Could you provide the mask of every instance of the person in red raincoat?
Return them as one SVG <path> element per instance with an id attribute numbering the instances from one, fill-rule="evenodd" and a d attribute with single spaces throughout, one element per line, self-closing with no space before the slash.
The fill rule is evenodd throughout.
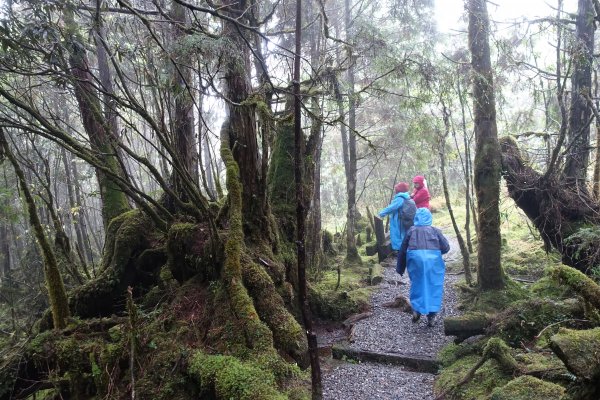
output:
<path id="1" fill-rule="evenodd" d="M 425 180 L 424 176 L 418 175 L 413 178 L 414 190 L 411 197 L 415 203 L 417 208 L 425 208 L 430 209 L 429 201 L 430 199 L 430 194 L 425 184 Z"/>

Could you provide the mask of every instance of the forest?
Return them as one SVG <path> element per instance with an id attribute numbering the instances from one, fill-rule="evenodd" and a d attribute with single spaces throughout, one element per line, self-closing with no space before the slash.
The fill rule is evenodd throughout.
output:
<path id="1" fill-rule="evenodd" d="M 598 400 L 600 391 L 600 86 L 595 28 L 600 24 L 599 0 L 293 0 L 0 0 L 0 400 L 119 399 L 275 399 Z M 378 213 L 392 201 L 398 181 L 412 184 L 414 176 L 424 176 L 431 195 L 433 222 L 451 242 L 446 260 L 443 309 L 429 326 L 415 318 L 408 297 L 409 277 L 396 274 L 396 257 L 388 239 L 395 222 Z"/>

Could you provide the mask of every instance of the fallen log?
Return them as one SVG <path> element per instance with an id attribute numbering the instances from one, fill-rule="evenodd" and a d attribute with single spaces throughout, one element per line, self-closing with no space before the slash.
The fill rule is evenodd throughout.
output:
<path id="1" fill-rule="evenodd" d="M 580 272 L 564 266 L 559 266 L 551 269 L 551 277 L 561 284 L 567 285 L 581 296 L 588 302 L 597 309 L 600 310 L 600 286 L 587 276 Z"/>
<path id="2" fill-rule="evenodd" d="M 459 343 L 470 337 L 486 333 L 486 329 L 491 323 L 491 318 L 483 313 L 469 313 L 464 315 L 456 317 L 449 317 L 444 319 L 444 332 L 446 336 L 456 336 L 456 342 Z"/>

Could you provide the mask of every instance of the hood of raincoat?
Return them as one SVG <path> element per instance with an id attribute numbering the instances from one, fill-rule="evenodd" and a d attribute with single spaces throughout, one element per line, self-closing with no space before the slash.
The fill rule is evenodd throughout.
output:
<path id="1" fill-rule="evenodd" d="M 418 208 L 415 215 L 414 221 L 414 225 L 417 226 L 431 226 L 432 224 L 432 215 L 429 209 L 425 208 Z"/>
<path id="2" fill-rule="evenodd" d="M 413 183 L 417 183 L 423 185 L 425 180 L 424 176 L 423 176 L 418 175 L 413 178 Z"/>

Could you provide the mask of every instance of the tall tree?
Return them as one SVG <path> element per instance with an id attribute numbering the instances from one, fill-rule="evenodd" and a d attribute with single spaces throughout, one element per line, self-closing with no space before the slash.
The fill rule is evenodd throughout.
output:
<path id="1" fill-rule="evenodd" d="M 358 250 L 356 246 L 356 238 L 355 240 L 357 211 L 356 202 L 357 170 L 357 148 L 356 125 L 356 105 L 355 84 L 355 61 L 351 45 L 348 45 L 348 60 L 349 64 L 347 73 L 348 95 L 348 153 L 346 169 L 347 214 L 346 235 L 346 257 L 350 260 L 359 260 Z M 351 0 L 345 0 L 344 7 L 344 24 L 346 39 L 350 44 L 354 41 Z M 346 163 L 346 156 L 344 160 Z"/>
<path id="2" fill-rule="evenodd" d="M 70 316 L 70 312 L 66 293 L 62 277 L 60 273 L 57 259 L 50 243 L 46 236 L 42 223 L 40 220 L 34 198 L 28 186 L 25 175 L 12 151 L 3 131 L 0 127 L 0 159 L 7 158 L 10 162 L 14 169 L 27 206 L 28 215 L 31 226 L 44 261 L 44 273 L 46 286 L 48 293 L 54 328 L 59 329 L 66 327 L 67 320 Z"/>
<path id="3" fill-rule="evenodd" d="M 467 7 L 469 20 L 468 27 L 468 35 L 469 47 L 472 56 L 473 82 L 474 120 L 476 145 L 473 171 L 479 217 L 478 232 L 478 285 L 483 290 L 500 289 L 505 286 L 505 280 L 501 265 L 501 244 L 499 200 L 501 169 L 501 157 L 497 131 L 495 101 L 493 79 L 490 56 L 489 37 L 489 20 L 485 0 L 468 0 Z"/>
<path id="4" fill-rule="evenodd" d="M 112 219 L 130 208 L 126 195 L 114 181 L 112 174 L 123 177 L 127 175 L 119 158 L 116 143 L 118 139 L 114 137 L 102 112 L 101 102 L 94 84 L 95 78 L 92 74 L 83 40 L 79 32 L 79 26 L 76 22 L 72 8 L 65 6 L 63 12 L 66 34 L 68 57 L 70 76 L 79 108 L 84 128 L 89 138 L 92 148 L 110 171 L 109 173 L 98 169 L 97 174 L 102 202 L 102 212 L 105 229 Z"/>
<path id="5" fill-rule="evenodd" d="M 576 22 L 576 39 L 573 51 L 573 73 L 571 77 L 571 102 L 568 120 L 567 153 L 563 174 L 569 180 L 575 181 L 578 189 L 587 191 L 585 184 L 590 152 L 590 123 L 592 95 L 592 66 L 594 45 L 595 13 L 591 0 L 579 0 Z"/>

